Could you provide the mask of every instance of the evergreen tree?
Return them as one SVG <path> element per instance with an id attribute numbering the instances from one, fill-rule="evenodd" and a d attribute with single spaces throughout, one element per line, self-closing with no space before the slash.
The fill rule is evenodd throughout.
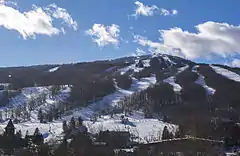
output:
<path id="1" fill-rule="evenodd" d="M 16 134 L 17 139 L 18 138 L 22 138 L 22 133 L 20 129 Z"/>
<path id="2" fill-rule="evenodd" d="M 72 130 L 76 128 L 76 125 L 74 117 L 72 117 L 70 122 L 70 126 Z"/>
<path id="3" fill-rule="evenodd" d="M 38 113 L 38 118 L 40 121 L 40 123 L 43 123 L 43 113 L 41 108 Z"/>
<path id="4" fill-rule="evenodd" d="M 66 133 L 68 129 L 67 122 L 65 121 L 63 121 L 63 132 Z"/>
<path id="5" fill-rule="evenodd" d="M 81 117 L 78 117 L 78 122 L 80 127 L 83 123 L 83 121 Z"/>
<path id="6" fill-rule="evenodd" d="M 3 120 L 2 111 L 0 111 L 0 122 L 4 121 Z"/>
<path id="7" fill-rule="evenodd" d="M 47 118 L 48 116 L 48 121 L 51 122 L 53 121 L 53 109 L 52 107 L 48 113 Z"/>
<path id="8" fill-rule="evenodd" d="M 36 128 L 34 133 L 34 137 L 33 142 L 34 143 L 38 145 L 39 145 L 43 144 L 43 140 L 44 142 L 43 137 L 43 136 L 40 132 L 38 128 Z"/>
<path id="9" fill-rule="evenodd" d="M 27 130 L 25 135 L 25 139 L 29 137 L 29 131 Z"/>
<path id="10" fill-rule="evenodd" d="M 40 132 L 38 128 L 36 128 L 34 134 L 34 136 L 40 135 Z"/>
<path id="11" fill-rule="evenodd" d="M 162 140 L 165 140 L 170 139 L 170 134 L 168 129 L 167 126 L 165 126 L 162 134 Z"/>

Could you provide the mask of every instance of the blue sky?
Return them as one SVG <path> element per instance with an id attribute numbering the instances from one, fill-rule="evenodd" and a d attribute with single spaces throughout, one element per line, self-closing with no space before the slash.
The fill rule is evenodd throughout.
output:
<path id="1" fill-rule="evenodd" d="M 22 1 L 0 0 L 0 35 L 1 49 L 0 66 L 13 66 L 26 65 L 67 63 L 115 58 L 125 56 L 130 56 L 137 51 L 144 51 L 145 53 L 156 52 L 178 55 L 195 61 L 227 64 L 236 66 L 240 65 L 240 48 L 237 44 L 240 39 L 240 31 L 238 14 L 240 16 L 240 1 L 236 0 L 203 0 L 199 1 L 185 0 L 142 0 L 140 1 L 132 0 L 48 0 Z M 59 7 L 65 10 L 60 13 L 68 14 L 68 19 L 60 16 L 56 11 Z M 98 43 L 95 41 L 103 35 L 100 31 L 106 30 L 105 34 L 105 38 Z M 9 12 L 14 12 L 18 11 L 17 18 L 9 16 Z M 147 7 L 154 8 L 151 13 L 144 10 L 136 11 L 139 9 L 146 9 Z M 112 34 L 109 30 L 111 28 L 117 28 Z M 179 49 L 182 53 L 175 53 L 175 48 Z M 43 19 L 39 17 L 42 13 L 46 13 Z M 32 20 L 38 18 L 44 21 L 42 22 Z M 42 8 L 41 14 L 35 10 Z M 74 25 L 71 20 L 77 24 L 77 30 Z M 49 24 L 50 19 L 50 25 L 43 28 L 40 27 Z M 173 14 L 172 10 L 177 10 L 177 13 Z M 162 8 L 169 12 L 163 13 Z M 50 7 L 51 4 L 55 4 L 55 7 Z M 165 30 L 160 34 L 159 30 Z M 140 2 L 143 7 L 139 8 Z M 25 13 L 30 13 L 28 17 Z M 52 16 L 55 12 L 57 16 Z M 195 26 L 199 26 L 199 31 Z M 36 12 L 39 14 L 32 14 Z M 47 10 L 48 7 L 51 11 Z"/>

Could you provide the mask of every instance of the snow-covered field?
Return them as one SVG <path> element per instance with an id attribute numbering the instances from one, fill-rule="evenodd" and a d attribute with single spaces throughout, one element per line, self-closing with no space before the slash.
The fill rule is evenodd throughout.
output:
<path id="1" fill-rule="evenodd" d="M 156 119 L 146 119 L 144 118 L 144 114 L 141 112 L 136 112 L 131 116 L 127 116 L 127 117 L 129 121 L 127 124 L 122 124 L 121 121 L 121 115 L 124 115 L 122 114 L 115 114 L 112 119 L 109 115 L 103 116 L 97 120 L 98 121 L 94 123 L 87 121 L 89 122 L 85 122 L 85 124 L 88 128 L 89 132 L 94 133 L 92 134 L 98 133 L 101 131 L 109 130 L 112 131 L 129 131 L 135 138 L 134 140 L 140 143 L 144 143 L 151 142 L 160 141 L 161 139 L 163 130 L 165 126 L 167 126 L 169 131 L 175 134 L 176 130 L 177 130 L 178 126 L 171 124 L 165 123 Z"/>
<path id="2" fill-rule="evenodd" d="M 182 89 L 182 87 L 178 84 L 176 82 L 176 77 L 174 76 L 172 76 L 168 78 L 162 81 L 169 84 L 174 88 L 172 89 L 176 92 L 180 92 Z M 175 75 L 179 74 L 184 71 L 188 68 L 190 67 L 187 65 L 186 66 L 179 68 L 177 74 Z"/>
<path id="3" fill-rule="evenodd" d="M 205 88 L 207 95 L 213 95 L 214 94 L 216 90 L 212 88 L 207 85 L 204 79 L 206 78 L 198 72 L 197 69 L 199 66 L 197 65 L 198 66 L 194 66 L 192 69 L 193 72 L 197 73 L 199 77 L 198 78 L 195 82 L 196 84 L 200 85 L 204 88 Z"/>
<path id="4" fill-rule="evenodd" d="M 109 115 L 103 116 L 100 118 L 98 118 L 96 122 L 86 121 L 84 121 L 84 125 L 88 128 L 88 132 L 92 133 L 93 134 L 100 133 L 98 132 L 108 130 L 111 131 L 128 131 L 134 136 L 134 140 L 140 143 L 143 143 L 159 141 L 161 140 L 163 130 L 165 126 L 167 126 L 169 131 L 175 134 L 175 133 L 178 128 L 178 126 L 171 124 L 165 123 L 156 119 L 146 119 L 144 118 L 144 114 L 141 112 L 136 112 L 131 116 L 127 116 L 129 123 L 125 124 L 121 124 L 121 115 L 123 114 L 115 114 L 112 119 Z M 61 121 L 57 121 L 51 123 L 43 124 L 36 122 L 28 122 L 17 124 L 14 125 L 17 131 L 21 130 L 23 138 L 28 130 L 28 132 L 29 136 L 33 134 L 36 128 L 39 128 L 40 132 L 44 135 L 45 139 L 43 140 L 46 142 L 54 142 L 61 138 L 63 130 L 62 129 L 62 123 Z M 3 133 L 5 128 L 8 122 L 4 122 L 6 123 L 0 124 L 0 133 Z"/>
<path id="5" fill-rule="evenodd" d="M 237 74 L 233 72 L 223 68 L 217 66 L 211 65 L 212 69 L 217 73 L 231 80 L 233 80 L 237 82 L 240 82 L 240 75 Z"/>

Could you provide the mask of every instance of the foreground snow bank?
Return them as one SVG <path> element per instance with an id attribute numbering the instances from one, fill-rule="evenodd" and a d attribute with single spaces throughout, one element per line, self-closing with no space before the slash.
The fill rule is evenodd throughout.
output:
<path id="1" fill-rule="evenodd" d="M 240 82 L 240 75 L 237 74 L 233 72 L 223 68 L 216 66 L 211 65 L 212 68 L 216 73 L 221 75 L 231 80 L 238 82 Z"/>

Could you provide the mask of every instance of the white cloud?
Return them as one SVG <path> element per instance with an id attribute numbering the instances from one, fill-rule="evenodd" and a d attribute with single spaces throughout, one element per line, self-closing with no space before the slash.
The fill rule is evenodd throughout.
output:
<path id="1" fill-rule="evenodd" d="M 71 16 L 67 11 L 66 9 L 58 7 L 56 4 L 50 4 L 49 6 L 44 9 L 47 10 L 54 18 L 63 20 L 64 23 L 68 25 L 68 26 L 72 28 L 76 31 L 78 27 L 78 26 L 77 22 L 73 20 Z"/>
<path id="2" fill-rule="evenodd" d="M 110 26 L 105 26 L 102 24 L 94 24 L 92 28 L 86 31 L 86 34 L 92 37 L 93 42 L 95 42 L 99 45 L 98 46 L 102 47 L 107 45 L 112 44 L 116 46 L 119 44 L 119 36 L 120 30 L 118 25 L 114 24 L 113 24 Z"/>
<path id="3" fill-rule="evenodd" d="M 196 28 L 198 31 L 197 33 L 193 33 L 185 31 L 180 28 L 174 28 L 167 30 L 160 30 L 160 37 L 159 42 L 153 42 L 146 39 L 138 38 L 137 42 L 143 46 L 148 46 L 152 51 L 159 52 L 164 51 L 167 53 L 175 53 L 170 50 L 171 48 L 178 51 L 178 55 L 191 59 L 202 58 L 210 58 L 217 55 L 217 56 L 226 57 L 235 55 L 240 53 L 240 26 L 235 26 L 225 23 L 207 22 L 202 24 L 197 25 Z"/>
<path id="4" fill-rule="evenodd" d="M 169 46 L 181 49 L 182 53 L 188 58 L 193 59 L 200 57 L 210 57 L 216 55 L 224 57 L 231 56 L 237 53 L 240 53 L 240 26 L 236 26 L 230 25 L 226 23 L 206 22 L 207 23 L 200 24 L 196 26 L 198 33 L 191 33 L 187 31 L 184 31 L 180 28 L 175 28 L 168 30 L 162 30 L 160 31 L 162 39 L 164 44 Z"/>
<path id="5" fill-rule="evenodd" d="M 136 17 L 141 16 L 153 16 L 155 14 L 159 14 L 164 16 L 175 15 L 179 12 L 178 11 L 174 9 L 174 10 L 171 11 L 163 8 L 160 8 L 155 5 L 150 6 L 146 5 L 145 5 L 142 3 L 138 1 L 135 2 L 136 7 L 135 12 L 132 16 Z"/>
<path id="6" fill-rule="evenodd" d="M 172 9 L 172 14 L 175 15 L 179 14 L 178 13 L 178 12 L 175 8 L 173 11 Z"/>
<path id="7" fill-rule="evenodd" d="M 68 15 L 69 20 L 72 19 L 66 10 L 60 10 L 63 8 L 59 8 L 55 5 L 55 9 L 48 7 L 43 8 L 33 5 L 33 6 L 32 10 L 25 12 L 21 12 L 15 8 L 2 1 L 4 3 L 0 3 L 0 26 L 10 30 L 14 30 L 20 33 L 24 39 L 31 38 L 29 37 L 35 38 L 37 34 L 52 36 L 52 35 L 56 35 L 62 32 L 63 28 L 58 28 L 52 24 L 53 20 L 56 18 L 63 20 L 65 22 L 70 22 L 68 21 L 67 21 L 65 16 L 61 16 L 61 13 L 66 15 L 67 16 Z M 54 15 L 55 13 L 56 15 L 55 17 Z M 72 23 L 75 24 L 77 23 Z M 53 16 L 52 15 L 53 12 Z"/>
<path id="8" fill-rule="evenodd" d="M 240 59 L 234 59 L 231 64 L 231 66 L 235 67 L 239 67 L 240 69 Z"/>
<path id="9" fill-rule="evenodd" d="M 132 56 L 141 56 L 146 54 L 146 52 L 140 48 L 138 48 L 137 47 L 136 52 L 133 53 Z"/>
<path id="10" fill-rule="evenodd" d="M 154 13 L 158 12 L 159 8 L 155 5 L 149 6 L 145 5 L 142 3 L 138 1 L 136 1 L 135 4 L 137 7 L 135 11 L 135 14 L 133 15 L 138 16 L 138 15 L 147 16 L 153 16 L 154 14 Z"/>
<path id="11" fill-rule="evenodd" d="M 179 49 L 162 44 L 164 43 L 158 42 L 154 42 L 150 40 L 149 40 L 145 37 L 139 35 L 135 35 L 134 38 L 134 42 L 135 42 L 144 47 L 148 47 L 149 52 L 151 52 L 153 54 L 161 53 L 166 54 L 173 55 L 177 56 L 184 57 L 184 56 Z"/>

